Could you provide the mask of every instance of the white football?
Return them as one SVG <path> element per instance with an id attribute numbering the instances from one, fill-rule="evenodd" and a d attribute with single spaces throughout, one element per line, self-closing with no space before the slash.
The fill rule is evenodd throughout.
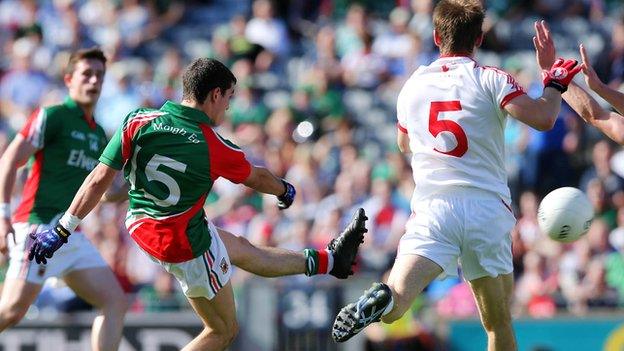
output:
<path id="1" fill-rule="evenodd" d="M 593 208 L 588 198 L 583 192 L 576 188 L 570 187 L 563 187 L 554 190 L 545 196 L 541 202 L 538 209 L 538 222 L 541 230 L 551 238 L 556 241 L 568 243 L 579 239 L 582 235 L 586 234 L 591 224 L 594 214 Z"/>

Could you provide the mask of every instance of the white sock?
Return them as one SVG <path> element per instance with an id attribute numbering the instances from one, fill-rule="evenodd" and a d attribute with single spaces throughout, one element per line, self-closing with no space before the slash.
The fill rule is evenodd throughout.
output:
<path id="1" fill-rule="evenodd" d="M 389 304 L 387 306 L 382 314 L 382 316 L 384 316 L 388 314 L 393 308 L 394 304 L 392 295 L 391 295 Z"/>

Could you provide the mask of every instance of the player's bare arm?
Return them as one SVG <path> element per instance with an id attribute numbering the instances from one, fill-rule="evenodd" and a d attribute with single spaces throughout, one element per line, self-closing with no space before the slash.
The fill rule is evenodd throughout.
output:
<path id="1" fill-rule="evenodd" d="M 535 27 L 536 35 L 533 39 L 536 52 L 536 59 L 542 71 L 544 87 L 543 95 L 539 98 L 534 100 L 525 95 L 520 96 L 515 98 L 505 106 L 506 111 L 513 117 L 534 128 L 542 131 L 551 129 L 553 127 L 560 109 L 561 99 L 561 95 L 566 92 L 574 76 L 582 69 L 582 65 L 578 65 L 578 62 L 574 60 L 555 59 L 555 51 L 552 39 L 544 21 L 535 22 Z"/>
<path id="2" fill-rule="evenodd" d="M 409 145 L 410 142 L 408 134 L 400 130 L 398 131 L 397 140 L 397 144 L 400 151 L 405 154 L 410 154 L 411 152 Z"/>
<path id="3" fill-rule="evenodd" d="M 10 219 L 11 213 L 10 205 L 11 193 L 13 189 L 15 181 L 17 169 L 27 161 L 29 157 L 36 152 L 36 148 L 24 139 L 22 135 L 18 134 L 8 147 L 0 159 L 0 248 L 0 252 L 4 254 L 8 253 L 7 240 L 8 234 L 14 234 Z"/>
<path id="4" fill-rule="evenodd" d="M 583 67 L 583 71 L 586 83 L 590 89 L 597 93 L 619 112 L 620 114 L 624 113 L 624 94 L 616 90 L 611 88 L 606 84 L 601 81 L 590 63 L 587 53 L 583 44 L 580 44 L 579 51 L 582 59 Z"/>
<path id="5" fill-rule="evenodd" d="M 79 189 L 70 206 L 66 213 L 73 215 L 81 219 L 83 218 L 95 207 L 112 183 L 118 171 L 100 162 L 87 177 Z"/>
<path id="6" fill-rule="evenodd" d="M 620 144 L 624 144 L 624 118 L 622 115 L 603 109 L 591 95 L 575 83 L 571 82 L 568 90 L 562 97 L 584 120 L 597 128 L 610 138 Z M 611 104 L 619 111 L 624 111 L 624 95 L 610 88 L 601 82 L 590 63 L 585 48 L 581 44 L 580 51 L 582 62 L 582 69 L 588 86 Z M 536 35 L 533 40 L 536 50 L 536 55 L 539 66 L 543 69 L 550 66 L 555 58 L 555 46 L 545 21 L 535 22 L 535 29 Z"/>
<path id="7" fill-rule="evenodd" d="M 102 202 L 122 202 L 128 200 L 128 192 L 129 188 L 127 184 L 123 184 L 122 186 L 117 189 L 110 189 L 104 193 L 104 194 L 101 199 Z"/>
<path id="8" fill-rule="evenodd" d="M 267 168 L 261 167 L 252 166 L 250 175 L 243 183 L 244 185 L 257 191 L 268 194 L 276 195 L 280 195 L 285 192 L 285 188 L 282 183 L 281 179 L 271 173 Z"/>
<path id="9" fill-rule="evenodd" d="M 582 88 L 574 83 L 572 83 L 568 91 L 563 96 L 565 100 L 572 108 L 576 112 L 587 122 L 598 129 L 611 139 L 621 145 L 624 145 L 624 117 L 620 114 L 603 109 L 593 97 Z"/>
<path id="10" fill-rule="evenodd" d="M 505 110 L 514 118 L 522 122 L 535 129 L 542 131 L 549 130 L 553 127 L 559 112 L 561 103 L 561 93 L 553 88 L 546 88 L 542 96 L 535 100 L 526 95 L 521 95 L 513 99 L 505 106 Z"/>
<path id="11" fill-rule="evenodd" d="M 276 195 L 279 201 L 278 205 L 281 210 L 291 207 L 290 206 L 294 200 L 296 192 L 294 186 L 284 180 L 277 177 L 271 173 L 267 168 L 252 166 L 250 174 L 243 184 L 257 191 L 268 194 Z"/>

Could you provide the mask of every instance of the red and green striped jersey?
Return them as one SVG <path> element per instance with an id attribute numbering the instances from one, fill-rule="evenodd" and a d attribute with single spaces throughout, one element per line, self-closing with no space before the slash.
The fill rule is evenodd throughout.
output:
<path id="1" fill-rule="evenodd" d="M 75 194 L 91 170 L 97 165 L 97 161 L 107 142 L 104 130 L 92 120 L 87 120 L 82 109 L 77 105 L 75 101 L 68 97 L 62 104 L 36 109 L 20 132 L 24 139 L 38 149 L 29 161 L 30 168 L 20 204 L 13 215 L 13 222 L 27 222 L 37 224 L 50 222 L 54 217 L 63 212 L 68 208 Z"/>
<path id="2" fill-rule="evenodd" d="M 119 170 L 123 169 L 125 178 L 129 183 L 129 205 L 126 223 L 129 233 L 141 248 L 159 260 L 174 263 L 186 261 L 202 255 L 210 247 L 211 237 L 203 208 L 204 202 L 216 178 L 223 177 L 237 184 L 246 180 L 252 169 L 244 154 L 237 146 L 220 136 L 212 127 L 211 120 L 202 111 L 167 101 L 160 110 L 144 108 L 137 109 L 128 114 L 100 157 L 100 162 Z"/>

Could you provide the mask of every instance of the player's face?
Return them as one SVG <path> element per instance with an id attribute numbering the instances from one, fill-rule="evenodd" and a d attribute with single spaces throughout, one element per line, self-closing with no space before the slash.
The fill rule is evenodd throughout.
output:
<path id="1" fill-rule="evenodd" d="M 68 88 L 70 97 L 80 104 L 87 105 L 95 105 L 100 95 L 104 78 L 105 68 L 104 64 L 100 60 L 94 59 L 81 59 L 76 64 L 73 73 L 65 75 L 65 83 Z"/>
<path id="2" fill-rule="evenodd" d="M 225 117 L 225 113 L 228 108 L 229 110 L 230 101 L 233 95 L 235 90 L 235 86 L 231 86 L 228 90 L 226 90 L 224 94 L 217 94 L 217 99 L 216 104 L 217 110 L 216 117 L 216 124 L 218 125 L 222 123 Z"/>

